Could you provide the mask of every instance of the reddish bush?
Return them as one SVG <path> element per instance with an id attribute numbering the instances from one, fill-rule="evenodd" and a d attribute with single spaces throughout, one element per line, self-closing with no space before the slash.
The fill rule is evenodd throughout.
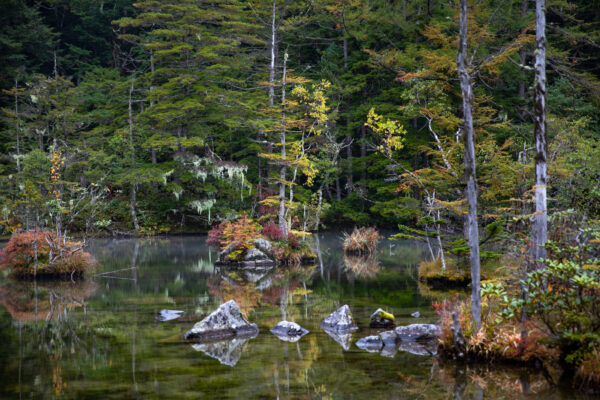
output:
<path id="1" fill-rule="evenodd" d="M 89 253 L 83 251 L 81 243 L 57 240 L 56 236 L 51 232 L 39 230 L 20 233 L 13 235 L 5 248 L 0 253 L 0 269 L 11 269 L 14 276 L 31 277 L 36 274 L 42 276 L 57 276 L 66 275 L 81 276 L 88 269 L 94 266 L 95 261 Z M 37 253 L 37 270 L 36 267 L 36 251 Z"/>
<path id="2" fill-rule="evenodd" d="M 206 241 L 207 245 L 217 248 L 221 247 L 222 243 L 221 243 L 224 230 L 230 223 L 229 221 L 225 221 L 213 226 L 208 234 L 207 240 Z"/>
<path id="3" fill-rule="evenodd" d="M 279 227 L 279 226 L 272 222 L 269 222 L 269 223 L 263 226 L 263 235 L 270 240 L 279 241 L 284 240 L 284 236 Z"/>
<path id="4" fill-rule="evenodd" d="M 289 232 L 288 235 L 288 243 L 291 248 L 295 248 L 296 249 L 300 248 L 300 238 L 291 232 Z"/>

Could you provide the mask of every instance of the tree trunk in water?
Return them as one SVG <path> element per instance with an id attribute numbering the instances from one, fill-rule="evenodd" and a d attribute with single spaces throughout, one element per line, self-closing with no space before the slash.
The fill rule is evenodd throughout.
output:
<path id="1" fill-rule="evenodd" d="M 536 0 L 536 28 L 535 77 L 534 112 L 535 123 L 534 130 L 536 149 L 535 164 L 536 168 L 535 195 L 535 210 L 532 234 L 533 243 L 532 256 L 538 267 L 543 267 L 539 260 L 546 257 L 546 250 L 543 246 L 547 240 L 547 195 L 546 191 L 547 179 L 546 125 L 546 46 L 545 27 L 546 23 L 545 10 L 545 0 Z"/>
<path id="2" fill-rule="evenodd" d="M 460 18 L 459 47 L 457 57 L 457 66 L 461 89 L 462 97 L 463 115 L 465 176 L 467 183 L 467 198 L 469 207 L 468 214 L 468 235 L 470 251 L 470 259 L 472 286 L 472 316 L 476 332 L 481 326 L 480 270 L 479 244 L 477 210 L 477 194 L 474 135 L 471 104 L 472 100 L 472 86 L 470 76 L 467 67 L 467 0 L 460 0 Z"/>
<path id="3" fill-rule="evenodd" d="M 285 192 L 286 186 L 285 182 L 286 178 L 286 172 L 287 166 L 285 162 L 286 156 L 286 119 L 285 110 L 286 88 L 286 75 L 287 71 L 286 69 L 288 56 L 286 51 L 284 57 L 282 83 L 282 98 L 281 137 L 281 159 L 282 165 L 280 171 L 279 198 L 279 217 L 278 221 L 280 230 L 287 239 L 287 223 L 285 217 L 285 201 L 286 197 Z"/>

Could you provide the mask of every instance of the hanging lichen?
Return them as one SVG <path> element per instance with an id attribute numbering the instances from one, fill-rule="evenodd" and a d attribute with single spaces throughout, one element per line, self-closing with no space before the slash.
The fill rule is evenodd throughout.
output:
<path id="1" fill-rule="evenodd" d="M 209 199 L 205 200 L 194 200 L 188 203 L 188 206 L 196 211 L 198 214 L 202 214 L 204 211 L 208 211 L 208 222 L 210 225 L 211 221 L 211 210 L 215 203 L 216 203 L 215 199 Z"/>

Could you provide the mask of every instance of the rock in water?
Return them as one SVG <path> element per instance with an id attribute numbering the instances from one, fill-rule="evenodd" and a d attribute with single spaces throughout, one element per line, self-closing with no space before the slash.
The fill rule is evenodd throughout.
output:
<path id="1" fill-rule="evenodd" d="M 238 336 L 240 337 L 256 335 L 258 332 L 258 328 L 256 324 L 252 324 L 243 318 L 240 310 L 235 301 L 231 300 L 222 305 L 216 310 L 201 321 L 195 324 L 192 329 L 185 334 L 185 339 L 195 339 L 200 341 L 219 340 Z"/>
<path id="2" fill-rule="evenodd" d="M 417 318 L 421 317 L 420 316 L 420 312 L 418 311 L 411 313 L 411 316 Z"/>
<path id="3" fill-rule="evenodd" d="M 248 250 L 246 255 L 244 259 L 246 261 L 271 261 L 261 250 L 254 248 L 252 248 Z"/>
<path id="4" fill-rule="evenodd" d="M 176 319 L 181 317 L 184 312 L 185 311 L 176 310 L 172 310 L 162 309 L 156 317 L 156 320 L 164 322 L 164 321 L 168 321 Z"/>
<path id="5" fill-rule="evenodd" d="M 395 329 L 396 333 L 401 341 L 429 341 L 434 340 L 441 336 L 442 332 L 441 328 L 437 325 L 431 324 L 414 324 L 406 326 L 400 326 Z"/>
<path id="6" fill-rule="evenodd" d="M 255 247 L 265 253 L 270 254 L 272 250 L 272 247 L 271 242 L 265 239 L 261 238 L 255 240 Z"/>
<path id="7" fill-rule="evenodd" d="M 298 341 L 302 337 L 310 332 L 294 322 L 288 321 L 281 321 L 270 330 L 276 336 L 283 341 L 294 342 Z"/>
<path id="8" fill-rule="evenodd" d="M 398 337 L 394 330 L 389 330 L 391 331 L 385 331 L 380 333 L 379 336 L 385 346 L 392 346 L 392 347 L 396 346 L 396 345 L 398 341 Z"/>
<path id="9" fill-rule="evenodd" d="M 379 352 L 383 346 L 382 340 L 380 336 L 368 336 L 358 340 L 355 345 L 359 348 L 367 351 L 373 353 Z"/>
<path id="10" fill-rule="evenodd" d="M 395 328 L 394 318 L 393 314 L 384 311 L 383 309 L 379 308 L 371 315 L 370 320 L 371 318 L 370 327 L 373 328 Z"/>
<path id="11" fill-rule="evenodd" d="M 344 305 L 331 314 L 325 319 L 320 324 L 323 329 L 335 332 L 344 332 L 353 331 L 359 328 L 355 325 L 348 305 Z"/>
<path id="12" fill-rule="evenodd" d="M 217 360 L 222 364 L 227 365 L 232 367 L 236 365 L 239 360 L 247 342 L 257 336 L 258 331 L 249 337 L 236 337 L 232 339 L 213 342 L 195 343 L 191 345 L 196 351 L 200 351 Z"/>

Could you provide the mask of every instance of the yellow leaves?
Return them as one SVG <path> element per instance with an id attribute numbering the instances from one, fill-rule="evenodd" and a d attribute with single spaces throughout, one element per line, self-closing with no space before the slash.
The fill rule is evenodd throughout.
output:
<path id="1" fill-rule="evenodd" d="M 367 116 L 367 122 L 364 124 L 371 129 L 374 133 L 378 134 L 381 140 L 381 144 L 376 147 L 378 151 L 388 157 L 391 157 L 393 151 L 402 149 L 404 138 L 406 131 L 400 123 L 394 120 L 383 120 L 382 117 L 375 112 L 374 108 L 371 108 Z"/>

